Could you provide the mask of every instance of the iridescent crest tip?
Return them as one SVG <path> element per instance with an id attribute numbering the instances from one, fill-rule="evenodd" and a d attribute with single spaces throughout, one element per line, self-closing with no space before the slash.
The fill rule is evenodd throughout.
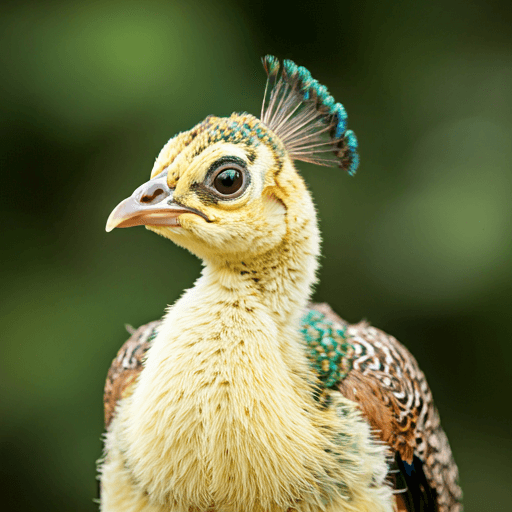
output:
<path id="1" fill-rule="evenodd" d="M 279 69 L 280 65 L 278 59 L 275 57 L 270 55 L 266 55 L 262 60 L 266 72 L 269 77 L 272 76 L 277 76 Z"/>
<path id="2" fill-rule="evenodd" d="M 347 130 L 347 114 L 342 104 L 336 103 L 326 87 L 313 78 L 308 70 L 302 66 L 297 66 L 292 60 L 283 60 L 281 74 L 279 78 L 280 63 L 276 57 L 268 55 L 261 59 L 268 76 L 262 108 L 261 119 L 283 142 L 291 158 L 321 165 L 338 166 L 352 175 L 356 172 L 359 162 L 357 150 L 357 138 L 351 130 Z M 267 102 L 267 93 L 270 89 L 270 94 Z"/>

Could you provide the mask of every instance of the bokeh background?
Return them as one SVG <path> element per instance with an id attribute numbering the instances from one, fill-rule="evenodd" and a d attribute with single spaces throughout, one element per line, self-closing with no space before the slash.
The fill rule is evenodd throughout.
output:
<path id="1" fill-rule="evenodd" d="M 243 110 L 259 114 L 265 79 L 259 58 L 267 52 L 305 65 L 345 105 L 361 146 L 361 168 L 354 179 L 335 170 L 299 164 L 317 202 L 324 236 L 322 266 L 315 299 L 329 302 L 340 315 L 353 322 L 364 318 L 397 337 L 414 353 L 428 377 L 460 468 L 467 512 L 512 510 L 511 316 L 512 294 L 512 17 L 509 1 L 460 0 L 278 3 L 268 0 L 258 2 L 177 0 L 67 2 L 55 0 L 42 3 L 4 2 L 0 16 L 1 265 L 0 424 L 2 501 L 7 510 L 94 511 L 97 488 L 94 462 L 101 456 L 102 388 L 109 364 L 127 335 L 124 324 L 136 326 L 157 318 L 197 278 L 201 265 L 193 256 L 141 228 L 104 233 L 104 225 L 110 210 L 148 177 L 154 158 L 167 139 L 211 114 L 224 115 Z"/>

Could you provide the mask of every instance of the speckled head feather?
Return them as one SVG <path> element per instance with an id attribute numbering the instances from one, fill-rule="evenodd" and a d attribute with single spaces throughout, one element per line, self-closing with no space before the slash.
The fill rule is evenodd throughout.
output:
<path id="1" fill-rule="evenodd" d="M 359 165 L 358 145 L 356 136 L 351 130 L 347 130 L 347 114 L 342 104 L 336 103 L 326 87 L 313 78 L 307 69 L 289 60 L 284 60 L 280 77 L 278 77 L 280 65 L 276 57 L 268 55 L 262 61 L 268 76 L 262 108 L 261 120 L 280 138 L 292 159 L 328 166 L 339 166 L 353 176 Z M 269 89 L 270 93 L 267 103 L 267 93 Z"/>

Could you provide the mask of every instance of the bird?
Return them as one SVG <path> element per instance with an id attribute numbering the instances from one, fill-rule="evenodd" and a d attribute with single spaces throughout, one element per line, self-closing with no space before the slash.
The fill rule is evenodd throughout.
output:
<path id="1" fill-rule="evenodd" d="M 155 161 L 150 178 L 117 206 L 108 217 L 106 231 L 141 225 L 195 254 L 204 264 L 198 280 L 158 320 L 129 331 L 131 336 L 120 349 L 108 372 L 104 396 L 105 426 L 104 454 L 99 462 L 100 510 L 106 512 L 392 512 L 462 512 L 462 497 L 456 465 L 427 381 L 411 353 L 398 340 L 364 321 L 353 325 L 339 317 L 326 303 L 311 303 L 311 293 L 316 282 L 321 240 L 313 198 L 297 168 L 297 161 L 338 168 L 353 176 L 359 165 L 358 140 L 348 127 L 346 110 L 303 66 L 268 55 L 262 58 L 267 77 L 261 114 L 235 113 L 228 117 L 209 116 L 190 130 L 177 134 L 166 143 Z"/>

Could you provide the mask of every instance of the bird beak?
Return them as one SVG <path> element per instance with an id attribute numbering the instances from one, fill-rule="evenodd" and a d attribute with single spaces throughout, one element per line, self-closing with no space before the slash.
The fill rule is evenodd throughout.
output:
<path id="1" fill-rule="evenodd" d="M 199 212 L 177 204 L 173 200 L 173 196 L 174 190 L 170 189 L 167 184 L 167 173 L 164 172 L 137 188 L 131 196 L 120 203 L 111 213 L 107 221 L 106 227 L 106 231 L 109 232 L 116 228 L 125 228 L 139 225 L 160 226 L 180 226 L 178 216 L 184 213 L 192 213 L 199 214 Z"/>

